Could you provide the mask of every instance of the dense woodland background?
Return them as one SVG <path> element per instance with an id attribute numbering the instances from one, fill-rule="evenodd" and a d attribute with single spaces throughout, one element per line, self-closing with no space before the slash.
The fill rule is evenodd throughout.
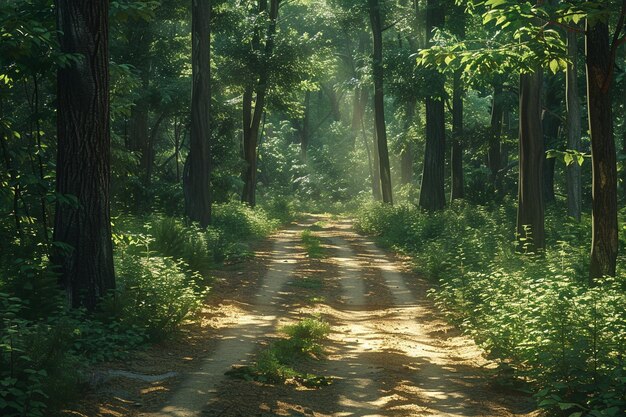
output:
<path id="1" fill-rule="evenodd" d="M 176 328 L 199 311 L 210 283 L 209 269 L 250 256 L 249 245 L 307 210 L 352 215 L 360 232 L 378 235 L 382 242 L 413 257 L 416 269 L 434 282 L 432 295 L 446 315 L 475 338 L 498 363 L 503 385 L 533 393 L 550 415 L 617 416 L 626 413 L 626 287 L 624 271 L 626 176 L 626 73 L 625 2 L 616 1 L 402 0 L 111 0 L 5 0 L 0 5 L 0 415 L 49 416 L 85 389 L 88 366 L 125 355 L 142 345 L 175 335 Z"/>

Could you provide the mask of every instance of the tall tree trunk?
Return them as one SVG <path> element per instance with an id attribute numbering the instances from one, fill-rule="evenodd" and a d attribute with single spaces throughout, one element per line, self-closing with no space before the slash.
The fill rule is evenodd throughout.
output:
<path id="1" fill-rule="evenodd" d="M 498 178 L 501 167 L 502 158 L 501 153 L 501 139 L 502 131 L 503 109 L 503 85 L 501 80 L 495 80 L 493 86 L 493 92 L 489 138 L 488 157 L 488 165 L 491 172 L 491 180 L 495 187 L 499 189 L 498 182 Z"/>
<path id="2" fill-rule="evenodd" d="M 301 139 L 300 143 L 301 147 L 301 157 L 303 161 L 307 161 L 307 153 L 309 144 L 310 128 L 310 98 L 311 94 L 308 90 L 305 92 L 304 109 L 304 116 L 302 122 Z"/>
<path id="3" fill-rule="evenodd" d="M 446 203 L 444 178 L 445 174 L 445 117 L 443 96 L 444 92 L 444 78 L 442 74 L 433 71 L 431 81 L 433 91 L 437 91 L 442 96 L 438 97 L 430 97 L 426 99 L 426 143 L 419 203 L 420 207 L 427 210 L 440 210 L 444 208 Z M 432 42 L 432 29 L 444 27 L 444 10 L 441 0 L 427 0 L 426 24 L 428 43 Z"/>
<path id="4" fill-rule="evenodd" d="M 567 36 L 567 51 L 570 62 L 567 67 L 566 82 L 567 129 L 568 139 L 568 143 L 567 148 L 575 151 L 581 151 L 581 108 L 578 90 L 578 50 L 577 33 L 573 31 L 568 31 Z M 581 169 L 579 162 L 575 161 L 567 167 L 567 199 L 568 215 L 579 221 L 581 217 L 582 198 Z"/>
<path id="5" fill-rule="evenodd" d="M 558 115 L 562 103 L 558 96 L 559 90 L 563 86 L 558 83 L 559 78 L 551 74 L 546 83 L 546 95 L 545 108 L 542 115 L 542 120 L 544 135 L 544 146 L 546 150 L 558 148 L 559 133 L 561 125 L 561 121 Z M 556 162 L 556 158 L 546 158 L 544 162 L 544 173 L 543 180 L 544 202 L 548 204 L 554 203 L 556 199 L 554 188 L 554 182 Z"/>
<path id="6" fill-rule="evenodd" d="M 464 198 L 463 146 L 464 126 L 464 109 L 463 104 L 464 86 L 461 78 L 462 72 L 458 71 L 454 74 L 453 85 L 452 108 L 452 135 L 451 158 L 451 201 Z M 465 39 L 466 33 L 466 14 L 463 6 L 455 5 L 453 8 L 453 22 L 451 25 L 451 32 L 460 39 Z"/>
<path id="7" fill-rule="evenodd" d="M 57 11 L 60 49 L 63 53 L 79 55 L 81 59 L 58 70 L 57 115 L 58 141 L 56 190 L 59 195 L 73 196 L 77 199 L 76 204 L 66 203 L 64 198 L 57 200 L 53 240 L 63 245 L 56 250 L 52 258 L 60 273 L 60 282 L 66 291 L 70 306 L 94 309 L 99 299 L 115 287 L 110 218 L 110 148 L 108 42 L 108 1 L 57 0 Z"/>
<path id="8" fill-rule="evenodd" d="M 211 5 L 210 0 L 192 0 L 192 76 L 193 80 L 192 89 L 191 117 L 190 149 L 187 159 L 188 169 L 184 172 L 183 182 L 185 194 L 185 209 L 187 217 L 204 228 L 211 223 L 211 198 L 210 191 L 211 156 L 210 137 L 210 107 L 211 101 L 210 78 L 210 27 Z"/>
<path id="9" fill-rule="evenodd" d="M 377 141 L 378 160 L 380 169 L 380 179 L 383 202 L 393 205 L 391 175 L 390 168 L 384 110 L 383 71 L 383 56 L 382 27 L 379 0 L 368 0 L 370 19 L 373 37 L 373 75 L 375 92 L 374 99 L 375 126 Z"/>
<path id="10" fill-rule="evenodd" d="M 517 231 L 520 247 L 532 251 L 543 249 L 545 245 L 544 218 L 544 205 L 542 187 L 544 152 L 544 143 L 541 120 L 542 107 L 541 98 L 543 73 L 541 67 L 536 67 L 534 73 L 520 75 L 520 110 L 519 155 L 518 205 L 517 220 Z"/>
<path id="11" fill-rule="evenodd" d="M 382 201 L 383 199 L 381 186 L 380 167 L 380 163 L 379 150 L 377 145 L 378 141 L 377 136 L 377 131 L 375 128 L 373 131 L 373 143 L 372 150 L 373 148 L 372 174 L 372 184 L 373 196 L 375 201 Z"/>
<path id="12" fill-rule="evenodd" d="M 593 217 L 590 277 L 592 281 L 605 275 L 615 276 L 618 247 L 616 150 L 613 137 L 612 112 L 610 93 L 612 67 L 614 63 L 610 53 L 608 24 L 606 16 L 604 20 L 586 21 L 586 54 L 589 124 L 591 138 L 593 178 L 592 182 L 593 196 Z"/>
<path id="13" fill-rule="evenodd" d="M 404 133 L 405 134 L 404 147 L 401 153 L 401 184 L 405 185 L 413 182 L 413 173 L 414 169 L 413 165 L 414 157 L 414 145 L 410 134 L 410 130 L 414 120 L 416 108 L 416 102 L 412 100 L 407 105 Z"/>
<path id="14" fill-rule="evenodd" d="M 258 142 L 261 127 L 261 123 L 265 109 L 265 104 L 269 81 L 270 69 L 267 62 L 273 53 L 280 0 L 270 0 L 269 11 L 269 25 L 267 31 L 265 46 L 264 55 L 259 71 L 259 75 L 256 90 L 256 99 L 254 105 L 254 110 L 252 110 L 252 94 L 251 90 L 246 90 L 244 94 L 244 125 L 243 129 L 244 133 L 244 157 L 246 164 L 246 168 L 243 177 L 244 185 L 242 195 L 242 202 L 246 203 L 252 207 L 256 205 L 257 152 Z M 259 13 L 263 13 L 267 11 L 267 0 L 259 0 Z"/>
<path id="15" fill-rule="evenodd" d="M 457 72 L 454 76 L 452 107 L 452 134 L 451 167 L 451 201 L 464 198 L 463 146 L 463 137 L 464 133 L 463 118 L 463 87 L 461 77 L 461 73 Z"/>

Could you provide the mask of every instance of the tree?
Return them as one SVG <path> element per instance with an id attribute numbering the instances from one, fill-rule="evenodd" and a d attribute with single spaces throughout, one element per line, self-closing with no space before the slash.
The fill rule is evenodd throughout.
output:
<path id="1" fill-rule="evenodd" d="M 253 84 L 246 85 L 243 97 L 243 153 L 246 165 L 243 176 L 244 185 L 241 200 L 252 207 L 256 206 L 257 150 L 262 118 L 265 108 L 266 96 L 269 88 L 270 74 L 269 61 L 274 49 L 276 30 L 280 0 L 269 0 L 269 21 L 263 54 L 258 71 L 258 79 L 255 92 L 256 98 L 253 106 Z M 268 12 L 267 0 L 258 0 L 258 14 L 264 14 Z M 252 44 L 254 50 L 260 50 L 260 36 L 259 29 L 256 29 Z"/>
<path id="2" fill-rule="evenodd" d="M 618 37 L 624 22 L 624 15 L 626 11 L 626 2 L 624 3 L 612 46 L 609 41 L 608 13 L 586 21 L 586 50 L 587 84 L 589 120 L 589 129 L 591 137 L 593 178 L 592 183 L 593 196 L 592 211 L 592 241 L 590 275 L 592 281 L 605 275 L 615 276 L 618 246 L 616 150 L 613 135 L 612 109 L 610 91 Z M 607 6 L 601 6 L 604 10 Z"/>
<path id="3" fill-rule="evenodd" d="M 577 152 L 581 152 L 581 119 L 580 102 L 578 90 L 578 48 L 577 33 L 570 29 L 567 33 L 567 51 L 569 59 L 566 76 L 567 138 L 567 148 Z M 567 199 L 568 215 L 579 221 L 581 216 L 582 195 L 581 178 L 581 167 L 577 160 L 567 166 Z"/>
<path id="4" fill-rule="evenodd" d="M 445 160 L 445 117 L 443 96 L 444 92 L 444 76 L 433 69 L 430 79 L 433 94 L 426 98 L 426 145 L 425 149 L 422 180 L 419 203 L 420 207 L 427 210 L 442 210 L 445 206 L 444 174 Z M 433 29 L 442 28 L 444 23 L 444 12 L 441 0 L 427 0 L 426 26 L 428 41 L 432 45 Z"/>
<path id="5" fill-rule="evenodd" d="M 187 158 L 184 176 L 185 206 L 186 215 L 193 221 L 198 222 L 202 228 L 209 225 L 211 218 L 210 176 L 211 162 L 210 135 L 210 104 L 211 100 L 210 79 L 210 22 L 211 4 L 210 0 L 192 0 L 192 93 L 190 150 Z"/>
<path id="6" fill-rule="evenodd" d="M 58 70 L 58 91 L 57 114 L 58 126 L 57 191 L 59 196 L 57 200 L 53 239 L 57 246 L 52 260 L 59 268 L 61 284 L 66 291 L 70 305 L 74 307 L 82 306 L 94 310 L 99 298 L 115 287 L 111 233 L 109 191 L 110 187 L 109 77 L 108 66 L 108 20 L 109 2 L 105 0 L 86 2 L 79 0 L 58 0 L 57 13 L 60 49 L 64 53 L 76 54 L 77 60 Z"/>
<path id="7" fill-rule="evenodd" d="M 517 234 L 520 241 L 520 246 L 524 246 L 527 250 L 534 251 L 545 247 L 543 184 L 544 139 L 543 135 L 541 117 L 542 110 L 541 99 L 543 72 L 540 66 L 537 66 L 534 72 L 520 74 L 520 94 L 519 163 L 518 198 L 517 225 Z"/>
<path id="8" fill-rule="evenodd" d="M 463 102 L 464 88 L 462 78 L 462 69 L 458 69 L 454 74 L 453 81 L 452 112 L 452 139 L 451 162 L 451 201 L 458 199 L 464 198 L 463 147 L 463 143 L 464 127 L 463 123 L 464 111 Z M 461 39 L 465 39 L 466 33 L 465 27 L 466 23 L 465 13 L 462 6 L 457 5 L 454 9 L 454 21 L 451 28 L 454 35 Z"/>
<path id="9" fill-rule="evenodd" d="M 380 12 L 380 5 L 378 0 L 368 0 L 370 19 L 373 37 L 373 68 L 374 90 L 374 110 L 375 116 L 376 144 L 378 152 L 380 179 L 383 202 L 393 204 L 392 191 L 391 176 L 387 142 L 384 108 L 383 73 L 383 61 L 382 26 Z"/>

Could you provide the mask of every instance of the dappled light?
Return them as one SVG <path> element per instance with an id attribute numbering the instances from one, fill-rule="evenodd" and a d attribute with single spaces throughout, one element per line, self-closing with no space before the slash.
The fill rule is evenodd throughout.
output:
<path id="1" fill-rule="evenodd" d="M 0 0 L 0 417 L 625 417 L 626 406 L 626 0 Z"/>

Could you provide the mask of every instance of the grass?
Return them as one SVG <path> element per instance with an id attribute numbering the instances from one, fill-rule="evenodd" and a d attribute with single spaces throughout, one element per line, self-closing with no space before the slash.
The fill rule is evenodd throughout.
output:
<path id="1" fill-rule="evenodd" d="M 319 359 L 323 354 L 323 343 L 330 332 L 330 325 L 316 316 L 302 320 L 296 324 L 285 326 L 279 331 L 288 337 L 273 342 L 269 347 L 260 352 L 255 363 L 251 366 L 235 367 L 226 374 L 236 378 L 273 384 L 281 384 L 292 381 L 311 388 L 325 386 L 332 383 L 332 378 L 310 374 L 297 370 L 298 366 L 309 359 Z"/>
<path id="2" fill-rule="evenodd" d="M 323 282 L 321 278 L 313 277 L 304 277 L 300 278 L 297 278 L 291 281 L 290 284 L 295 287 L 304 289 L 309 290 L 321 290 L 323 286 Z"/>
<path id="3" fill-rule="evenodd" d="M 322 239 L 315 235 L 311 229 L 307 229 L 301 232 L 301 237 L 302 243 L 304 247 L 308 257 L 314 259 L 320 259 L 325 257 L 325 251 L 322 246 Z"/>

